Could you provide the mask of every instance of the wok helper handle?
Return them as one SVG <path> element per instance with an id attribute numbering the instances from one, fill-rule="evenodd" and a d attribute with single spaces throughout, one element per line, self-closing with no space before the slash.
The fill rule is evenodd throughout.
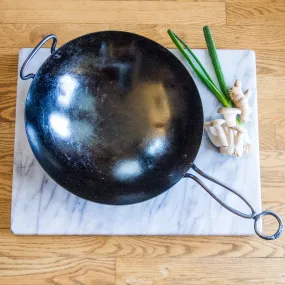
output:
<path id="1" fill-rule="evenodd" d="M 56 35 L 52 34 L 51 34 L 47 36 L 46 36 L 33 50 L 29 55 L 23 64 L 20 71 L 20 76 L 22 80 L 27 80 L 31 78 L 32 80 L 35 76 L 35 74 L 33 73 L 29 73 L 31 74 L 24 75 L 24 70 L 25 72 L 26 67 L 30 61 L 38 51 L 48 40 L 53 39 L 53 42 L 51 48 L 51 54 L 53 54 L 55 52 L 57 41 L 58 40 Z"/>
<path id="2" fill-rule="evenodd" d="M 249 201 L 247 201 L 245 197 L 236 191 L 225 184 L 208 175 L 202 171 L 194 164 L 192 163 L 191 168 L 203 177 L 219 185 L 233 193 L 241 199 L 251 210 L 251 214 L 247 214 L 239 211 L 228 205 L 218 198 L 199 178 L 192 174 L 186 173 L 184 177 L 190 178 L 197 182 L 201 187 L 205 190 L 219 203 L 228 210 L 234 214 L 247 219 L 254 219 L 254 228 L 257 235 L 261 238 L 267 240 L 274 240 L 280 237 L 282 233 L 284 228 L 282 220 L 280 216 L 274 212 L 266 210 L 260 213 L 256 213 L 254 208 Z M 264 234 L 258 230 L 257 221 L 265 215 L 270 215 L 276 218 L 279 225 L 277 230 L 274 234 L 269 236 Z"/>

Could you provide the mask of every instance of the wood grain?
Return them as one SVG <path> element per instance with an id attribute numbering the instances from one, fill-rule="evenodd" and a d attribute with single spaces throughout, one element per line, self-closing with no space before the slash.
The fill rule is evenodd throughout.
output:
<path id="1" fill-rule="evenodd" d="M 11 199 L 4 199 L 0 198 L 0 229 L 7 228 L 7 227 L 10 223 L 10 215 L 11 203 Z M 1 253 L 1 249 L 0 251 Z M 0 267 L 1 269 L 1 265 Z"/>
<path id="2" fill-rule="evenodd" d="M 97 259 L 91 258 L 63 257 L 44 257 L 40 256 L 32 258 L 19 256 L 15 258 L 8 256 L 0 256 L 0 264 L 4 264 L 0 268 L 0 285 L 12 284 L 35 285 L 55 285 L 68 284 L 77 285 L 86 284 L 107 285 L 111 285 L 115 284 L 115 260 L 111 258 L 105 258 Z M 73 245 L 69 245 L 71 250 Z"/>
<path id="3" fill-rule="evenodd" d="M 57 1 L 54 0 L 49 3 L 45 3 L 44 1 L 37 1 L 37 4 L 42 8 L 47 7 L 52 10 L 52 5 L 55 5 L 55 7 L 63 8 L 68 9 L 75 9 L 76 6 L 79 10 L 85 9 L 87 9 L 83 6 L 86 5 L 91 8 L 95 6 L 96 4 L 86 0 L 77 1 L 77 4 L 70 0 L 68 1 L 65 0 Z M 9 0 L 1 0 L 0 3 L 1 6 L 0 9 L 24 9 L 22 10 L 29 9 L 36 9 L 36 7 L 33 1 L 29 0 L 23 1 L 17 5 L 16 3 L 10 3 L 13 1 Z M 224 2 L 227 0 L 163 0 L 164 3 L 165 2 L 169 1 L 172 2 Z M 162 0 L 139 0 L 137 2 L 163 1 Z M 134 1 L 132 0 L 126 0 L 122 1 L 119 2 L 125 2 Z M 114 0 L 107 0 L 104 2 L 114 2 Z M 99 2 L 101 1 L 95 0 L 92 1 L 95 2 Z M 118 2 L 120 1 L 115 1 Z"/>
<path id="4" fill-rule="evenodd" d="M 254 3 L 265 4 L 270 5 L 272 4 L 281 5 L 285 2 L 282 0 L 250 0 L 250 3 Z M 239 0 L 225 0 L 226 3 L 240 3 L 243 1 Z"/>
<path id="5" fill-rule="evenodd" d="M 255 237 L 205 237 L 201 236 L 197 237 L 158 237 L 154 236 L 150 237 L 110 237 L 78 236 L 67 236 L 63 237 L 57 236 L 16 236 L 6 229 L 0 232 L 0 245 L 2 255 L 7 256 L 11 258 L 24 257 L 31 259 L 41 257 L 60 257 L 64 256 L 68 257 L 89 258 L 115 257 L 134 258 L 148 258 L 185 257 L 192 258 L 199 257 L 234 258 L 240 257 L 247 258 L 269 257 L 274 258 L 285 257 L 285 240 L 281 239 L 275 242 L 269 243 Z M 274 229 L 266 222 L 264 230 L 269 231 Z"/>
<path id="6" fill-rule="evenodd" d="M 10 78 L 12 82 L 13 83 L 8 83 L 10 79 L 6 79 L 7 83 L 5 84 L 0 83 L 0 116 L 1 122 L 10 123 L 10 124 L 14 122 L 15 121 L 16 101 L 16 89 L 13 85 L 17 84 L 16 83 L 16 78 Z M 3 139 L 5 138 L 5 134 L 3 134 Z"/>
<path id="7" fill-rule="evenodd" d="M 274 25 L 284 27 L 285 9 L 285 1 L 278 1 L 270 0 L 261 2 L 257 1 L 253 1 L 249 0 L 250 1 L 246 1 L 246 5 L 241 1 L 228 2 L 226 6 L 227 20 L 227 25 L 251 25 L 249 26 L 256 25 Z"/>
<path id="8" fill-rule="evenodd" d="M 78 24 L 68 23 L 37 23 L 29 24 L 25 23 L 15 24 L 0 24 L 0 47 L 11 47 L 15 48 L 22 47 L 33 47 L 45 36 L 51 33 L 56 33 L 59 39 L 59 45 L 63 44 L 68 41 L 81 35 L 98 31 L 111 29 L 114 30 L 123 30 L 137 33 L 150 38 L 168 47 L 174 47 L 174 46 L 166 31 L 170 28 L 180 36 L 193 48 L 206 48 L 206 45 L 201 27 L 198 25 L 192 26 L 189 30 L 189 24 L 177 24 L 171 23 L 163 24 L 159 23 L 155 24 L 143 24 L 139 23 L 124 24 L 116 23 L 94 24 L 82 23 Z M 218 48 L 253 49 L 260 49 L 262 42 L 262 49 L 279 50 L 284 48 L 285 29 L 277 29 L 273 26 L 228 26 L 224 25 L 220 26 L 211 26 L 211 30 L 215 38 L 215 42 Z"/>
<path id="9" fill-rule="evenodd" d="M 14 130 L 15 126 L 14 122 L 1 122 L 0 120 L 0 124 L 1 136 L 0 145 L 1 153 L 13 153 L 14 149 Z M 0 98 L 1 96 L 1 91 L 0 93 Z"/>
<path id="10" fill-rule="evenodd" d="M 285 201 L 284 191 L 285 185 L 285 155 L 284 151 L 279 151 L 273 150 L 275 151 L 260 151 L 261 178 L 261 185 L 264 190 L 262 193 L 263 201 L 266 202 L 266 198 L 277 201 Z"/>
<path id="11" fill-rule="evenodd" d="M 3 87 L 7 87 L 6 91 L 3 92 L 7 92 L 8 89 L 13 88 L 14 92 L 16 90 L 16 86 L 15 85 L 17 78 L 17 72 L 18 64 L 17 62 L 19 49 L 17 48 L 1 48 L 0 51 L 0 73 L 1 75 L 0 80 L 0 84 L 1 88 Z M 1 99 L 0 106 L 1 106 L 5 100 L 3 97 L 6 94 L 2 94 L 3 90 L 1 92 L 0 101 Z"/>
<path id="12" fill-rule="evenodd" d="M 278 126 L 276 129 L 276 148 L 279 150 L 285 150 L 285 126 Z"/>
<path id="13" fill-rule="evenodd" d="M 257 73 L 260 74 L 270 74 L 276 76 L 283 76 L 285 72 L 285 49 L 276 51 L 271 50 L 267 49 L 255 49 L 257 60 Z"/>
<path id="14" fill-rule="evenodd" d="M 202 25 L 205 23 L 221 25 L 225 23 L 225 3 L 219 2 L 192 2 L 194 3 L 169 1 L 170 2 L 152 1 L 146 1 L 142 2 L 136 1 L 115 1 L 111 2 L 99 1 L 94 2 L 90 1 L 82 1 L 81 3 L 87 2 L 81 6 L 78 12 L 77 1 L 70 5 L 64 6 L 66 1 L 56 2 L 42 1 L 43 9 L 37 10 L 38 5 L 32 5 L 36 9 L 19 10 L 0 10 L 0 23 L 11 23 L 12 18 L 14 23 L 54 23 L 58 22 L 65 23 L 108 23 L 112 22 L 117 23 L 126 23 L 130 24 L 139 22 L 142 24 L 170 24 L 168 23 L 177 24 Z M 49 3 L 54 4 L 54 9 L 53 5 L 49 6 Z"/>
<path id="15" fill-rule="evenodd" d="M 258 98 L 276 99 L 280 99 L 284 100 L 285 98 L 285 93 L 283 89 L 285 85 L 285 77 L 283 76 L 270 75 L 266 74 L 262 74 L 258 73 L 257 81 L 258 93 Z"/>
<path id="16" fill-rule="evenodd" d="M 285 284 L 285 237 L 270 243 L 254 237 L 95 237 L 89 236 L 59 237 L 49 236 L 14 236 L 10 231 L 11 186 L 12 181 L 17 69 L 18 49 L 25 47 L 34 47 L 46 34 L 55 33 L 59 38 L 59 46 L 72 39 L 83 34 L 110 29 L 131 31 L 148 37 L 168 47 L 174 47 L 166 31 L 170 27 L 193 48 L 206 48 L 202 27 L 209 23 L 218 48 L 252 49 L 256 51 L 257 66 L 260 137 L 261 176 L 263 207 L 277 211 L 285 219 L 285 78 L 285 4 L 284 0 L 250 0 L 245 2 L 240 0 L 132 1 L 50 0 L 25 0 L 16 2 L 11 0 L 0 0 L 0 254 L 0 285 L 63 285 L 67 284 L 78 285 L 138 285 L 243 284 Z M 268 234 L 275 230 L 275 221 L 265 218 L 263 222 L 264 229 Z"/>
<path id="17" fill-rule="evenodd" d="M 104 11 L 113 11 L 115 10 L 119 12 L 128 10 L 133 11 L 156 9 L 161 9 L 160 12 L 166 11 L 175 7 L 175 10 L 180 10 L 187 9 L 194 4 L 186 2 L 212 2 L 212 5 L 215 5 L 215 2 L 225 2 L 216 0 L 210 1 L 193 1 L 189 0 L 185 1 L 178 1 L 184 3 L 177 3 L 177 1 L 165 1 L 162 3 L 158 3 L 162 1 L 99 1 L 79 0 L 75 1 L 69 0 L 52 0 L 48 1 L 42 0 L 37 0 L 37 5 L 35 5 L 35 2 L 31 0 L 23 0 L 19 3 L 9 0 L 0 0 L 0 10 L 38 10 L 38 6 L 43 10 L 52 10 L 52 11 L 60 9 L 66 11 L 95 11 L 99 10 Z M 206 7 L 208 7 L 210 3 L 206 3 Z M 195 6 L 192 8 L 196 8 Z"/>
<path id="18" fill-rule="evenodd" d="M 201 259 L 168 258 L 152 259 L 129 259 L 117 258 L 116 274 L 117 278 L 116 285 L 167 285 L 171 284 L 184 285 L 198 285 L 219 284 L 231 285 L 274 284 L 284 284 L 285 280 L 284 268 L 285 266 L 285 259 L 272 260 L 268 259 L 218 259 L 214 258 L 208 259 L 203 258 Z"/>
<path id="19" fill-rule="evenodd" d="M 268 150 L 275 150 L 276 148 L 277 143 L 276 140 L 277 140 L 276 135 L 276 127 L 271 125 L 263 124 L 261 123 L 259 126 L 259 137 L 260 149 L 261 151 Z"/>
<path id="20" fill-rule="evenodd" d="M 0 177 L 1 181 L 0 188 L 0 199 L 11 200 L 12 186 L 12 181 L 13 161 L 13 154 L 0 154 Z M 9 224 L 6 224 L 5 227 L 6 229 Z M 0 218 L 2 214 L 2 212 L 1 211 L 0 214 Z"/>
<path id="21" fill-rule="evenodd" d="M 284 99 L 274 99 L 260 98 L 258 99 L 259 109 L 259 120 L 265 125 L 272 125 L 270 126 L 279 125 L 285 125 L 285 103 Z"/>

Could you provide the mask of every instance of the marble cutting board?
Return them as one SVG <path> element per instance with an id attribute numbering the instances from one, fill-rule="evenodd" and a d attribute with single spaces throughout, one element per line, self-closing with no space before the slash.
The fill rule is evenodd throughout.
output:
<path id="1" fill-rule="evenodd" d="M 88 202 L 71 194 L 56 184 L 42 169 L 33 155 L 26 137 L 24 125 L 24 112 L 26 95 L 31 81 L 23 81 L 18 77 L 15 138 L 11 222 L 11 229 L 14 234 L 31 235 L 250 235 L 254 234 L 253 221 L 244 219 L 234 215 L 223 208 L 192 180 L 188 179 L 183 179 L 167 192 L 151 200 L 138 204 L 126 206 L 109 206 Z M 232 86 L 236 78 L 242 80 L 244 86 L 251 88 L 253 92 L 251 103 L 253 107 L 252 122 L 248 127 L 253 146 L 253 153 L 250 157 L 234 158 L 221 156 L 204 134 L 201 146 L 195 162 L 197 166 L 209 174 L 228 184 L 241 192 L 255 207 L 257 211 L 261 211 L 260 174 L 256 81 L 256 65 L 254 52 L 247 50 L 219 50 L 218 53 L 227 83 Z M 205 120 L 216 118 L 216 110 L 220 106 L 217 100 L 200 82 L 177 50 L 171 50 L 185 65 L 194 78 L 202 98 Z M 241 210 L 247 211 L 247 207 L 231 194 L 210 182 L 206 183 L 224 201 Z M 43 48 L 39 51 L 30 63 L 26 72 L 36 72 L 41 63 L 49 56 L 50 49 Z M 194 50 L 212 77 L 215 78 L 212 66 L 206 50 Z M 19 58 L 19 69 L 32 49 L 25 48 L 20 51 Z"/>

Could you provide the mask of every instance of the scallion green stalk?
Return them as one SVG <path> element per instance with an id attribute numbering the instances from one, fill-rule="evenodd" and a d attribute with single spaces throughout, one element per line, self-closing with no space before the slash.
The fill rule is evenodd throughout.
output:
<path id="1" fill-rule="evenodd" d="M 211 60 L 217 77 L 221 90 L 227 99 L 230 100 L 230 98 L 227 86 L 226 85 L 223 73 L 221 68 L 216 49 L 213 37 L 212 36 L 209 26 L 205 26 L 203 29 L 206 42 Z"/>
<path id="2" fill-rule="evenodd" d="M 181 42 L 184 47 L 190 54 L 194 59 L 201 69 L 208 79 L 214 84 L 215 84 L 210 76 L 194 53 L 185 42 L 174 33 L 173 33 L 177 39 Z"/>
<path id="3" fill-rule="evenodd" d="M 173 42 L 192 68 L 201 81 L 205 84 L 208 89 L 213 93 L 223 106 L 228 107 L 232 107 L 232 105 L 231 101 L 227 99 L 227 98 L 218 88 L 215 84 L 214 82 L 201 63 L 190 48 L 187 45 L 184 41 L 183 41 L 170 30 L 168 30 L 168 33 Z M 201 70 L 198 69 L 185 50 L 186 49 L 194 59 L 200 68 Z"/>

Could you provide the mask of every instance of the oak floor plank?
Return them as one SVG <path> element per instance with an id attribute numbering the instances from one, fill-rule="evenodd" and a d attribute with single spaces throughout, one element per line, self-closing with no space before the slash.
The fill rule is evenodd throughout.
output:
<path id="1" fill-rule="evenodd" d="M 238 258 L 222 259 L 213 258 L 209 259 L 205 258 L 201 259 L 194 258 L 190 259 L 182 258 L 138 259 L 118 258 L 116 268 L 116 285 L 167 285 L 171 284 L 184 285 L 201 285 L 216 284 L 231 285 L 274 284 L 284 284 L 285 280 L 284 268 L 285 266 L 285 259 L 272 260 L 268 259 L 242 259 Z"/>
<path id="2" fill-rule="evenodd" d="M 275 150 L 276 148 L 277 143 L 276 132 L 276 127 L 269 125 L 265 124 L 267 125 L 261 123 L 260 125 L 259 123 L 259 138 L 260 150 L 264 151 L 265 150 Z"/>
<path id="3" fill-rule="evenodd" d="M 269 5 L 273 4 L 280 5 L 281 5 L 285 2 L 282 0 L 250 0 L 251 3 L 253 3 L 265 4 Z M 225 0 L 226 3 L 240 3 L 243 1 L 239 0 Z"/>
<path id="4" fill-rule="evenodd" d="M 285 126 L 277 126 L 276 129 L 276 144 L 277 144 L 276 148 L 279 150 L 285 150 Z"/>
<path id="5" fill-rule="evenodd" d="M 257 70 L 258 75 L 268 74 L 276 76 L 284 76 L 285 72 L 285 49 L 281 50 L 275 51 L 269 49 L 265 49 L 259 48 L 261 49 L 255 49 L 256 54 L 256 58 Z"/>
<path id="6" fill-rule="evenodd" d="M 59 9 L 62 11 L 79 11 L 92 10 L 113 11 L 114 9 L 118 11 L 127 10 L 135 11 L 133 10 L 136 9 L 136 12 L 140 10 L 161 9 L 162 12 L 170 7 L 171 9 L 174 7 L 180 10 L 182 7 L 189 8 L 189 2 L 203 2 L 210 3 L 212 2 L 214 6 L 216 2 L 226 2 L 223 0 L 202 0 L 172 1 L 155 1 L 151 0 L 137 1 L 102 1 L 76 0 L 78 1 L 66 0 L 52 0 L 48 1 L 42 0 L 37 0 L 36 6 L 34 0 L 23 0 L 19 2 L 8 0 L 0 0 L 0 10 L 55 10 Z M 160 2 L 165 2 L 165 4 L 159 3 Z M 181 2 L 177 6 L 177 2 Z"/>
<path id="7" fill-rule="evenodd" d="M 0 144 L 0 150 L 2 154 L 5 153 L 11 153 L 11 150 L 13 153 L 14 147 L 14 130 L 15 126 L 14 122 L 1 122 L 0 120 L 0 133 L 1 137 Z M 0 95 L 1 97 L 1 92 Z"/>
<path id="8" fill-rule="evenodd" d="M 16 105 L 15 107 L 16 96 L 13 95 L 15 94 L 14 92 L 12 97 L 10 92 L 6 95 L 5 93 L 0 100 L 0 122 L 11 123 L 12 123 L 15 121 L 15 117 Z M 3 136 L 5 135 L 4 133 Z"/>
<path id="9" fill-rule="evenodd" d="M 283 90 L 283 86 L 285 86 L 285 76 L 279 76 L 264 74 L 258 74 L 257 78 L 257 82 L 258 98 L 277 99 L 281 99 L 285 100 L 285 93 Z"/>
<path id="10" fill-rule="evenodd" d="M 0 149 L 0 199 L 3 200 L 11 200 L 12 188 L 12 182 L 13 160 L 13 156 L 14 158 L 13 149 L 14 149 L 13 145 L 11 145 L 8 150 L 2 147 Z M 1 135 L 0 140 L 4 142 L 6 136 L 9 138 L 12 134 L 8 134 L 4 136 Z M 0 218 L 2 214 L 6 216 L 7 209 L 5 208 L 1 208 L 0 211 L 4 210 L 3 211 L 3 212 L 4 213 L 0 212 Z M 8 225 L 5 221 L 5 228 L 9 228 L 9 223 Z M 2 223 L 2 227 L 4 226 Z M 3 220 L 7 221 L 6 219 Z"/>
<path id="11" fill-rule="evenodd" d="M 7 199 L 2 199 L 0 198 L 0 232 L 1 230 L 1 229 L 5 229 L 9 228 L 10 221 L 11 203 L 11 198 Z M 1 254 L 1 250 L 0 248 L 0 252 Z M 1 269 L 1 264 L 0 267 Z"/>
<path id="12" fill-rule="evenodd" d="M 8 256 L 0 256 L 0 284 L 3 285 L 17 284 L 26 285 L 63 285 L 67 284 L 78 285 L 86 284 L 103 285 L 111 285 L 115 284 L 115 259 L 111 258 L 102 258 L 98 259 L 90 258 L 64 257 L 21 257 L 12 257 Z M 72 250 L 72 244 L 70 244 L 68 249 Z"/>
<path id="13" fill-rule="evenodd" d="M 277 125 L 285 125 L 285 103 L 284 99 L 278 99 L 262 98 L 258 98 L 258 111 L 259 121 L 264 125 L 276 126 Z"/>
<path id="14" fill-rule="evenodd" d="M 245 2 L 240 1 L 236 2 L 236 1 L 233 2 L 229 1 L 226 6 L 227 20 L 227 24 L 230 25 L 274 25 L 284 27 L 285 9 L 285 1 L 276 1 L 272 0 L 264 1 L 255 1 L 247 0 L 245 6 Z"/>
<path id="15" fill-rule="evenodd" d="M 185 2 L 224 2 L 227 0 L 158 0 L 163 2 L 170 1 Z"/>
<path id="16" fill-rule="evenodd" d="M 0 184 L 1 182 L 0 189 L 0 199 L 5 200 L 10 200 L 11 202 L 12 192 L 12 163 L 11 161 L 11 166 L 9 170 L 4 172 L 1 169 L 0 172 Z M 1 228 L 10 228 L 10 222 L 6 224 L 7 220 L 6 218 L 5 223 L 2 224 Z M 6 208 L 4 209 L 3 207 L 3 213 L 7 213 L 7 209 Z"/>
<path id="17" fill-rule="evenodd" d="M 173 47 L 173 44 L 166 31 L 170 28 L 188 43 L 191 48 L 206 48 L 206 44 L 203 35 L 202 26 L 196 25 L 191 25 L 190 29 L 188 24 L 177 24 L 171 23 L 163 24 L 159 23 L 155 24 L 143 24 L 139 23 L 125 24 L 116 23 L 94 24 L 82 23 L 78 24 L 68 23 L 58 23 L 37 23 L 29 24 L 25 23 L 15 24 L 0 24 L 0 47 L 4 48 L 11 47 L 16 48 L 29 47 L 33 47 L 45 36 L 51 33 L 55 33 L 58 37 L 59 41 L 59 46 L 72 39 L 85 34 L 110 29 L 127 31 L 137 33 L 152 39 L 167 47 Z M 264 25 L 260 26 L 215 26 L 210 25 L 216 44 L 218 48 L 239 49 L 260 49 L 260 48 L 273 50 L 280 49 L 284 49 L 285 29 L 277 29 L 273 26 Z M 49 42 L 46 46 L 50 46 Z"/>
<path id="18" fill-rule="evenodd" d="M 11 233 L 9 229 L 2 229 L 0 232 L 0 244 L 2 256 L 7 256 L 11 258 L 15 258 L 19 257 L 28 259 L 60 257 L 95 258 L 111 258 L 115 257 L 120 258 L 158 258 L 173 257 L 186 258 L 203 257 L 229 258 L 233 257 L 254 258 L 266 257 L 274 258 L 285 257 L 285 239 L 280 239 L 274 242 L 269 243 L 254 236 L 250 237 L 206 237 L 204 236 L 188 237 L 146 236 L 136 237 L 72 236 L 16 236 Z M 275 225 L 269 220 L 265 220 L 264 227 L 266 231 L 273 231 Z M 273 202 L 268 205 L 280 210 Z"/>
<path id="19" fill-rule="evenodd" d="M 180 24 L 197 25 L 201 26 L 205 23 L 212 24 L 221 25 L 225 24 L 226 19 L 225 12 L 225 3 L 219 2 L 213 2 L 209 3 L 205 2 L 164 2 L 158 1 L 142 2 L 132 1 L 124 2 L 116 1 L 112 2 L 98 1 L 100 2 L 89 2 L 94 3 L 94 7 L 90 9 L 79 10 L 66 10 L 63 12 L 60 8 L 51 10 L 41 9 L 39 5 L 36 10 L 0 10 L 0 23 L 54 23 L 58 22 L 65 23 L 108 23 L 112 22 L 116 23 L 135 24 L 138 22 L 142 24 Z M 49 1 L 45 1 L 42 3 L 49 3 Z"/>
<path id="20" fill-rule="evenodd" d="M 285 184 L 285 155 L 284 151 L 273 150 L 275 151 L 260 151 L 261 180 L 262 194 L 262 199 L 265 203 L 267 199 L 279 201 L 285 204 L 285 194 L 284 190 Z"/>

